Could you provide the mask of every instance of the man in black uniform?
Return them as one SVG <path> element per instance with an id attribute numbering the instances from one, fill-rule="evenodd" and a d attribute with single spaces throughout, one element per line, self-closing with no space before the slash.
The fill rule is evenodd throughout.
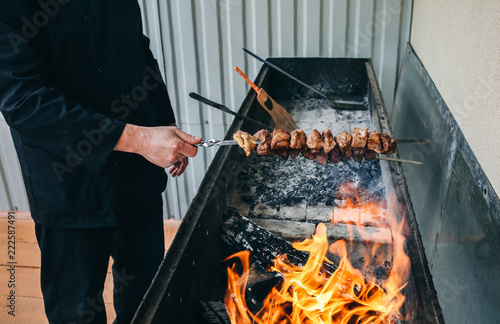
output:
<path id="1" fill-rule="evenodd" d="M 41 283 L 46 313 L 50 323 L 106 323 L 102 294 L 109 256 L 113 256 L 115 323 L 129 324 L 163 257 L 164 250 L 161 194 L 165 189 L 167 178 L 164 168 L 170 167 L 170 172 L 174 177 L 183 173 L 190 157 L 194 157 L 198 151 L 193 145 L 202 140 L 179 130 L 175 125 L 173 110 L 156 62 L 149 48 L 149 40 L 143 35 L 140 10 L 136 0 L 0 0 L 0 109 L 10 127 L 20 162 L 42 258 Z"/>

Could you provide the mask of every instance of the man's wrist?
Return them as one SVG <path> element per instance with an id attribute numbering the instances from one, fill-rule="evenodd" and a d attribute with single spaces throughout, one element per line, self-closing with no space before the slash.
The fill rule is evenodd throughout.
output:
<path id="1" fill-rule="evenodd" d="M 126 124 L 126 125 L 119 139 L 114 148 L 115 151 L 119 151 L 133 153 L 139 153 L 142 131 L 142 127 L 130 124 Z"/>

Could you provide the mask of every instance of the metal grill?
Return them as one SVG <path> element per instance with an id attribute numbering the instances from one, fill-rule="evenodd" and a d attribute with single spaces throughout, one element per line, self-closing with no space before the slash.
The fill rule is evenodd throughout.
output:
<path id="1" fill-rule="evenodd" d="M 350 182 L 365 189 L 367 198 L 399 206 L 399 217 L 405 216 L 407 239 L 407 252 L 411 260 L 411 275 L 405 291 L 406 299 L 403 312 L 408 315 L 408 323 L 439 323 L 443 322 L 428 268 L 401 166 L 393 162 L 384 161 L 342 162 L 325 166 L 303 158 L 285 161 L 275 157 L 246 157 L 238 147 L 221 147 L 210 167 L 169 251 L 143 303 L 139 309 L 134 323 L 161 323 L 173 321 L 180 323 L 203 322 L 202 314 L 208 303 L 221 301 L 226 285 L 225 268 L 221 261 L 237 249 L 221 238 L 227 235 L 222 225 L 235 212 L 250 217 L 250 221 L 272 232 L 274 236 L 289 239 L 297 239 L 312 234 L 307 232 L 318 222 L 328 222 L 332 209 L 341 202 L 336 201 L 335 191 L 341 183 Z M 361 59 L 272 59 L 278 65 L 326 93 L 366 101 L 371 109 L 356 111 L 335 111 L 309 90 L 263 66 L 255 83 L 266 90 L 278 102 L 288 108 L 298 125 L 305 130 L 330 128 L 334 132 L 358 126 L 366 127 L 391 134 L 382 97 L 370 61 Z M 258 105 L 254 93 L 250 92 L 238 112 L 264 123 L 271 123 L 268 117 Z M 251 132 L 257 130 L 249 123 L 235 120 L 228 132 L 226 139 L 239 129 Z M 388 201 L 388 197 L 395 197 L 395 201 Z"/>

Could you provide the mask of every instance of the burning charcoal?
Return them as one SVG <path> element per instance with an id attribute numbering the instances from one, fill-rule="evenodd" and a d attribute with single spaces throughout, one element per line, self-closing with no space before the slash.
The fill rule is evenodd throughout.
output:
<path id="1" fill-rule="evenodd" d="M 344 153 L 350 149 L 351 145 L 352 137 L 348 132 L 344 130 L 344 131 L 339 134 L 339 135 L 335 137 L 335 140 L 339 147 L 341 153 Z"/>
<path id="2" fill-rule="evenodd" d="M 267 265 L 273 265 L 274 258 L 279 255 L 286 254 L 291 263 L 297 265 L 304 265 L 307 261 L 309 253 L 297 250 L 293 247 L 291 243 L 279 237 L 274 235 L 270 232 L 252 222 L 247 218 L 237 213 L 232 213 L 230 217 L 223 223 L 221 236 L 225 242 L 239 250 L 250 250 L 253 257 Z M 324 263 L 325 272 L 331 275 L 336 269 L 335 265 L 328 263 Z"/>
<path id="3" fill-rule="evenodd" d="M 201 314 L 203 319 L 202 324 L 231 324 L 231 322 L 226 309 L 225 305 L 223 301 L 211 301 L 207 302 L 199 301 L 198 309 Z"/>
<path id="4" fill-rule="evenodd" d="M 283 277 L 275 272 L 268 272 L 263 268 L 257 267 L 255 263 L 250 266 L 248 280 L 245 293 L 245 299 L 249 310 L 256 313 L 262 308 L 264 300 L 275 286 L 283 282 Z"/>
<path id="5" fill-rule="evenodd" d="M 294 206 L 300 203 L 311 206 L 326 202 L 331 197 L 335 197 L 337 187 L 343 182 L 353 177 L 359 177 L 361 187 L 369 188 L 377 196 L 385 196 L 384 189 L 377 180 L 380 176 L 380 165 L 376 163 L 363 163 L 362 168 L 346 163 L 340 163 L 334 164 L 336 160 L 324 166 L 315 161 L 308 161 L 303 159 L 283 161 L 282 159 L 267 159 L 255 154 L 245 160 L 245 166 L 238 176 L 237 189 L 242 195 L 231 203 L 235 205 L 241 202 L 248 206 L 264 204 L 273 209 L 279 206 Z M 330 162 L 336 157 L 340 159 L 340 150 L 338 146 L 329 153 Z M 315 177 L 304 177 L 306 173 Z M 242 188 L 245 183 L 250 185 Z M 238 209 L 242 214 L 244 210 Z M 312 158 L 317 157 L 313 154 Z"/>
<path id="6" fill-rule="evenodd" d="M 353 133 L 351 147 L 354 149 L 363 149 L 366 147 L 368 136 L 368 129 L 361 129 L 357 127 L 353 127 Z"/>
<path id="7" fill-rule="evenodd" d="M 307 137 L 307 141 L 306 143 L 311 153 L 316 154 L 320 152 L 323 148 L 323 139 L 320 133 L 315 129 L 311 131 Z"/>
<path id="8" fill-rule="evenodd" d="M 328 206 L 334 206 L 335 202 L 335 199 L 333 195 L 329 196 L 325 201 L 325 205 Z"/>
<path id="9" fill-rule="evenodd" d="M 379 133 L 375 131 L 373 131 L 369 133 L 367 144 L 367 149 L 370 150 L 374 151 L 377 153 L 383 153 L 384 151 Z"/>
<path id="10" fill-rule="evenodd" d="M 375 268 L 374 273 L 377 281 L 386 280 L 389 276 L 392 269 L 392 265 L 391 262 L 385 260 L 384 265 Z"/>

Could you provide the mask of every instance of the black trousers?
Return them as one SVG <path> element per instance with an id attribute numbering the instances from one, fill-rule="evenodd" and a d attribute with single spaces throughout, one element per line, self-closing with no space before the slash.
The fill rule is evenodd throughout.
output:
<path id="1" fill-rule="evenodd" d="M 126 324 L 130 323 L 164 256 L 164 246 L 162 204 L 161 195 L 154 199 L 147 205 L 134 206 L 134 204 L 123 209 L 117 227 L 82 229 L 54 228 L 36 225 L 36 234 L 41 253 L 41 284 L 46 314 L 50 323 L 61 324 L 106 323 L 106 316 L 103 298 L 104 283 L 108 267 L 109 257 L 113 257 L 113 299 L 117 324 Z"/>

